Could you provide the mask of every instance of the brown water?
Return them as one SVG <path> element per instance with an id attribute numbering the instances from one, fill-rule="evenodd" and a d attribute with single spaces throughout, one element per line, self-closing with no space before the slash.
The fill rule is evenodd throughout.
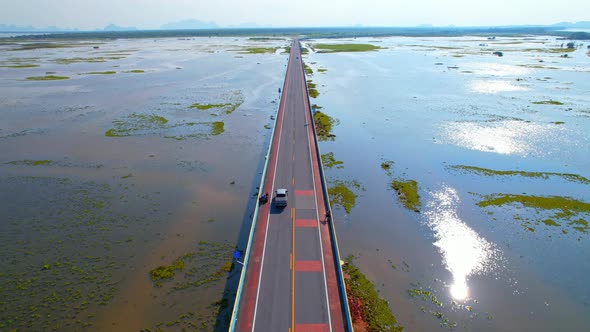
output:
<path id="1" fill-rule="evenodd" d="M 2 46 L 1 65 L 35 64 L 32 68 L 0 68 L 0 240 L 3 246 L 0 256 L 0 330 L 77 330 L 124 331 L 163 328 L 167 330 L 213 330 L 214 325 L 223 330 L 234 293 L 225 291 L 226 284 L 234 284 L 239 271 L 223 265 L 231 261 L 242 230 L 246 228 L 270 130 L 264 128 L 275 112 L 287 58 L 287 54 L 241 54 L 235 51 L 251 46 L 278 47 L 287 45 L 289 41 L 256 42 L 243 38 L 197 38 L 188 40 L 166 39 L 101 41 L 96 49 L 84 42 L 66 42 L 68 47 L 16 50 L 28 42 Z M 185 259 L 184 271 L 176 270 L 173 279 L 161 281 L 161 287 L 150 279 L 150 270 L 169 264 L 189 252 L 195 255 Z M 195 103 L 240 105 L 229 115 L 223 107 L 201 110 L 188 107 Z M 68 80 L 32 81 L 25 78 L 47 75 L 68 76 Z M 223 133 L 211 131 L 212 122 L 223 122 Z M 104 135 L 113 127 L 124 136 L 112 137 Z M 87 74 L 114 70 L 116 74 Z"/>

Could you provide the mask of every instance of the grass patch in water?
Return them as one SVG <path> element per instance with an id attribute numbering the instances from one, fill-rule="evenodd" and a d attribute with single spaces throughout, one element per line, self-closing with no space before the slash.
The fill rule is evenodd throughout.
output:
<path id="1" fill-rule="evenodd" d="M 257 54 L 274 53 L 280 48 L 278 47 L 256 47 L 252 48 L 247 48 L 242 51 L 238 52 L 240 53 L 245 54 Z"/>
<path id="2" fill-rule="evenodd" d="M 348 300 L 353 318 L 356 318 L 359 314 L 362 318 L 362 322 L 352 322 L 362 326 L 364 321 L 369 332 L 373 332 L 390 331 L 399 332 L 403 331 L 403 327 L 398 323 L 396 318 L 392 313 L 387 301 L 379 297 L 379 293 L 375 289 L 374 284 L 370 281 L 361 273 L 359 269 L 352 264 L 353 256 L 346 257 L 346 263 L 343 267 L 346 284 Z"/>
<path id="3" fill-rule="evenodd" d="M 566 217 L 579 213 L 590 213 L 590 204 L 569 197 L 561 196 L 537 196 L 529 195 L 507 194 L 494 194 L 492 195 L 483 195 L 484 199 L 477 203 L 478 206 L 483 207 L 508 205 L 517 203 L 525 207 L 544 210 L 561 210 L 561 212 L 557 214 L 557 216 Z"/>
<path id="4" fill-rule="evenodd" d="M 554 121 L 556 122 L 551 122 L 556 125 L 561 125 L 566 123 L 562 121 Z"/>
<path id="5" fill-rule="evenodd" d="M 408 209 L 419 213 L 419 209 L 421 206 L 420 197 L 418 193 L 418 183 L 414 180 L 393 180 L 391 183 L 391 187 L 395 190 L 401 203 Z"/>
<path id="6" fill-rule="evenodd" d="M 343 168 L 343 162 L 335 159 L 333 151 L 328 153 L 324 154 L 321 155 L 321 160 L 324 167 L 329 168 L 335 167 L 339 169 Z"/>
<path id="7" fill-rule="evenodd" d="M 132 70 L 126 71 L 126 73 L 145 73 L 145 71 L 143 70 L 136 69 Z"/>
<path id="8" fill-rule="evenodd" d="M 332 127 L 337 124 L 337 121 L 333 118 L 317 110 L 313 115 L 314 122 L 317 136 L 319 141 L 325 141 L 334 140 L 335 136 L 332 132 Z"/>
<path id="9" fill-rule="evenodd" d="M 130 136 L 139 131 L 144 130 L 165 129 L 168 122 L 166 118 L 153 114 L 147 114 L 133 113 L 125 118 L 124 120 L 113 120 L 113 124 L 115 127 L 105 132 L 105 136 L 112 137 L 117 137 Z"/>
<path id="10" fill-rule="evenodd" d="M 355 180 L 351 181 L 344 181 L 336 180 L 330 182 L 330 186 L 328 189 L 328 193 L 332 204 L 340 206 L 345 209 L 346 213 L 350 213 L 351 209 L 355 206 L 358 195 L 352 190 L 362 191 L 366 190 Z"/>
<path id="11" fill-rule="evenodd" d="M 211 135 L 215 136 L 218 135 L 222 134 L 224 131 L 224 122 L 221 121 L 211 122 Z"/>
<path id="12" fill-rule="evenodd" d="M 546 100 L 544 101 L 536 101 L 531 103 L 534 104 L 551 105 L 563 105 L 563 103 L 558 101 L 550 100 Z"/>
<path id="13" fill-rule="evenodd" d="M 7 164 L 14 165 L 23 165 L 32 166 L 49 165 L 53 163 L 53 161 L 49 160 L 19 160 L 17 161 L 12 161 L 7 163 Z"/>
<path id="14" fill-rule="evenodd" d="M 15 64 L 13 65 L 0 65 L 0 68 L 35 68 L 40 66 L 36 64 Z"/>
<path id="15" fill-rule="evenodd" d="M 229 93 L 225 97 L 230 100 L 229 102 L 215 103 L 195 103 L 187 107 L 191 109 L 204 110 L 210 110 L 214 109 L 225 114 L 231 114 L 244 103 L 244 97 L 241 91 L 237 90 Z M 221 115 L 216 113 L 212 115 Z"/>
<path id="16" fill-rule="evenodd" d="M 314 44 L 313 47 L 318 50 L 317 53 L 324 53 L 347 52 L 364 52 L 377 50 L 382 48 L 371 44 Z"/>
<path id="17" fill-rule="evenodd" d="M 574 182 L 585 184 L 590 184 L 590 180 L 581 175 L 575 174 L 565 173 L 543 172 L 512 171 L 503 171 L 495 170 L 473 166 L 459 165 L 448 166 L 449 170 L 450 169 L 458 170 L 486 176 L 519 176 L 533 178 L 538 178 L 547 179 L 552 176 L 559 177 L 569 181 Z"/>
<path id="18" fill-rule="evenodd" d="M 323 73 L 328 71 L 328 69 L 323 68 L 319 68 L 316 70 L 320 73 Z"/>
<path id="19" fill-rule="evenodd" d="M 182 257 L 174 261 L 171 265 L 167 266 L 160 266 L 150 271 L 150 277 L 152 281 L 156 282 L 167 279 L 171 279 L 175 276 L 175 271 L 183 271 L 185 267 L 184 261 Z"/>
<path id="20" fill-rule="evenodd" d="M 313 71 L 311 67 L 310 67 L 306 64 L 304 62 L 304 71 L 306 75 L 313 75 Z"/>
<path id="21" fill-rule="evenodd" d="M 89 72 L 83 73 L 80 75 L 112 75 L 118 73 L 115 71 L 102 71 L 100 72 Z"/>
<path id="22" fill-rule="evenodd" d="M 567 225 L 572 226 L 575 230 L 586 233 L 588 229 L 586 220 L 580 218 L 572 222 L 571 219 L 582 214 L 590 214 L 590 204 L 569 197 L 561 196 L 542 196 L 509 194 L 493 194 L 491 195 L 481 195 L 482 199 L 476 205 L 484 208 L 489 207 L 499 207 L 507 205 L 517 208 L 519 206 L 533 209 L 538 217 L 537 222 L 542 222 L 549 226 L 559 226 L 562 225 L 553 220 L 569 221 Z M 546 217 L 539 216 L 540 211 L 552 211 L 553 214 Z M 532 229 L 528 218 L 522 223 L 525 229 Z M 522 220 L 517 216 L 514 220 Z"/>
<path id="23" fill-rule="evenodd" d="M 120 56 L 110 56 L 106 57 L 100 57 L 84 58 L 80 57 L 70 58 L 60 58 L 52 60 L 54 62 L 60 64 L 65 64 L 86 63 L 101 63 L 106 62 L 110 60 L 116 60 L 123 59 L 126 57 Z"/>
<path id="24" fill-rule="evenodd" d="M 556 53 L 566 53 L 573 52 L 577 49 L 573 48 L 527 48 L 529 49 L 525 49 L 522 51 L 529 52 L 537 52 Z"/>
<path id="25" fill-rule="evenodd" d="M 41 81 L 60 80 L 67 80 L 71 78 L 66 76 L 47 75 L 45 76 L 36 76 L 28 77 L 25 79 L 32 81 Z"/>

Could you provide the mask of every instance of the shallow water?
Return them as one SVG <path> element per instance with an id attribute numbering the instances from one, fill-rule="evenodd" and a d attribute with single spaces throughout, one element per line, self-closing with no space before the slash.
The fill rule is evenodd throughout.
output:
<path id="1" fill-rule="evenodd" d="M 234 246 L 243 250 L 242 231 L 248 224 L 270 130 L 264 128 L 276 111 L 278 103 L 277 89 L 283 84 L 287 54 L 241 54 L 235 51 L 260 44 L 244 38 L 209 38 L 171 39 L 70 42 L 69 47 L 14 50 L 23 45 L 2 45 L 0 64 L 9 65 L 28 63 L 39 66 L 30 68 L 0 68 L 0 235 L 2 268 L 0 272 L 0 329 L 130 331 L 161 326 L 168 330 L 195 329 L 212 330 L 215 325 L 224 327 L 234 293 L 225 291 L 226 282 L 235 283 L 238 269 L 225 270 L 224 263 L 231 262 Z M 161 287 L 150 280 L 150 270 L 169 264 L 186 253 L 195 253 L 197 258 L 187 261 L 185 271 L 177 271 L 172 280 L 164 280 Z M 195 103 L 216 104 L 237 102 L 241 105 L 230 114 L 218 109 L 200 110 L 188 108 Z M 48 72 L 71 79 L 58 81 L 29 81 L 26 77 L 43 76 Z M 109 137 L 104 134 L 122 124 L 129 136 Z M 213 133 L 210 129 L 211 122 L 223 122 L 223 133 Z M 276 40 L 261 46 L 285 46 L 289 42 Z M 177 284 L 193 282 L 187 289 L 174 290 Z M 87 72 L 117 71 L 113 74 L 87 74 Z M 201 256 L 200 247 L 212 257 Z M 105 62 L 87 62 L 99 58 Z"/>
<path id="2" fill-rule="evenodd" d="M 517 203 L 484 208 L 477 205 L 485 195 L 504 193 L 543 196 L 564 196 L 590 203 L 589 185 L 565 180 L 558 177 L 488 176 L 451 170 L 453 165 L 469 165 L 495 170 L 571 173 L 590 178 L 590 105 L 588 73 L 589 58 L 584 47 L 570 53 L 567 59 L 543 49 L 560 48 L 561 42 L 552 37 L 498 38 L 494 41 L 470 36 L 458 38 L 360 38 L 353 40 L 313 40 L 305 43 L 371 43 L 386 48 L 376 52 L 323 54 L 311 52 L 304 60 L 315 71 L 311 77 L 321 95 L 311 102 L 323 106 L 322 111 L 340 122 L 333 130 L 336 140 L 319 144 L 323 153 L 333 152 L 336 159 L 344 162 L 344 167 L 326 170 L 327 179 L 358 180 L 365 189 L 349 215 L 340 208 L 335 214 L 342 255 L 354 254 L 358 265 L 377 286 L 402 324 L 410 331 L 446 329 L 487 331 L 542 330 L 582 331 L 590 326 L 590 289 L 586 281 L 590 268 L 587 258 L 590 253 L 590 235 L 587 230 L 573 228 L 576 220 L 590 221 L 590 214 L 582 212 L 556 219 L 557 226 L 542 221 L 562 211 L 527 208 Z M 392 179 L 417 180 L 422 206 L 419 213 L 405 209 L 390 186 Z M 385 161 L 394 161 L 389 174 L 379 166 Z M 436 297 L 410 296 L 416 288 Z M 533 104 L 541 101 L 560 101 L 563 105 Z M 492 51 L 504 51 L 504 57 L 493 56 Z"/>

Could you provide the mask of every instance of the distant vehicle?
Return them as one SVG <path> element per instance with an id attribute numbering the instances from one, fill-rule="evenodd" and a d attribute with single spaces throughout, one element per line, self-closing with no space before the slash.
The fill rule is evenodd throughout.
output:
<path id="1" fill-rule="evenodd" d="M 287 200 L 288 202 L 287 193 L 288 191 L 285 189 L 277 189 L 275 192 L 274 203 L 276 207 L 282 208 L 287 206 Z"/>

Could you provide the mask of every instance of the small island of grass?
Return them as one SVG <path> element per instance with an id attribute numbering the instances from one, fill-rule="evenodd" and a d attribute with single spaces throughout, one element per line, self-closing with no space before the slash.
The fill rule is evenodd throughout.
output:
<path id="1" fill-rule="evenodd" d="M 112 75 L 118 73 L 115 71 L 99 71 L 101 72 L 96 71 L 94 72 L 87 72 L 82 74 L 89 75 Z"/>
<path id="2" fill-rule="evenodd" d="M 392 180 L 391 186 L 396 192 L 400 201 L 404 206 L 406 208 L 413 211 L 418 212 L 421 206 L 420 197 L 418 193 L 418 183 L 414 180 Z"/>
<path id="3" fill-rule="evenodd" d="M 382 48 L 371 44 L 314 44 L 313 47 L 314 49 L 318 50 L 317 53 L 325 53 L 346 52 L 364 52 L 377 50 Z"/>
<path id="4" fill-rule="evenodd" d="M 474 166 L 458 165 L 448 166 L 449 169 L 462 171 L 485 176 L 519 176 L 533 178 L 538 178 L 547 179 L 552 176 L 559 177 L 568 181 L 580 183 L 585 184 L 590 184 L 590 180 L 581 175 L 575 174 L 566 173 L 544 172 L 513 171 L 507 170 L 506 171 L 500 170 L 496 170 L 478 167 Z"/>
<path id="5" fill-rule="evenodd" d="M 535 104 L 550 105 L 563 105 L 563 103 L 558 101 L 550 100 L 545 100 L 543 101 L 536 101 L 531 103 Z"/>
<path id="6" fill-rule="evenodd" d="M 41 81 L 60 80 L 67 80 L 71 78 L 66 76 L 47 75 L 45 76 L 38 76 L 28 77 L 25 79 L 32 81 Z"/>
<path id="7" fill-rule="evenodd" d="M 240 53 L 245 54 L 257 54 L 274 53 L 280 48 L 278 47 L 256 47 L 252 48 L 247 48 L 242 51 L 240 51 Z"/>
<path id="8" fill-rule="evenodd" d="M 220 121 L 216 121 L 218 122 L 212 122 L 210 126 L 211 126 L 211 130 L 210 134 L 214 136 L 222 134 L 224 131 L 224 122 Z"/>
<path id="9" fill-rule="evenodd" d="M 324 167 L 329 168 L 335 167 L 340 169 L 343 168 L 343 162 L 335 159 L 333 151 L 328 153 L 324 154 L 321 155 L 321 160 Z"/>
<path id="10" fill-rule="evenodd" d="M 314 122 L 317 136 L 320 141 L 324 141 L 333 140 L 336 136 L 331 132 L 333 126 L 338 122 L 331 117 L 317 110 L 313 115 Z"/>
<path id="11" fill-rule="evenodd" d="M 36 64 L 14 64 L 12 65 L 0 65 L 0 68 L 35 68 L 40 66 Z"/>
<path id="12" fill-rule="evenodd" d="M 358 196 L 351 188 L 358 190 L 365 190 L 357 181 L 343 181 L 337 180 L 332 182 L 331 181 L 331 185 L 328 189 L 328 193 L 330 198 L 331 203 L 334 205 L 340 206 L 345 209 L 346 213 L 350 213 L 351 209 L 356 205 L 356 199 Z"/>
<path id="13" fill-rule="evenodd" d="M 7 164 L 14 165 L 23 165 L 32 166 L 49 165 L 53 164 L 53 161 L 49 160 L 19 160 L 17 161 L 12 161 L 7 163 Z"/>

